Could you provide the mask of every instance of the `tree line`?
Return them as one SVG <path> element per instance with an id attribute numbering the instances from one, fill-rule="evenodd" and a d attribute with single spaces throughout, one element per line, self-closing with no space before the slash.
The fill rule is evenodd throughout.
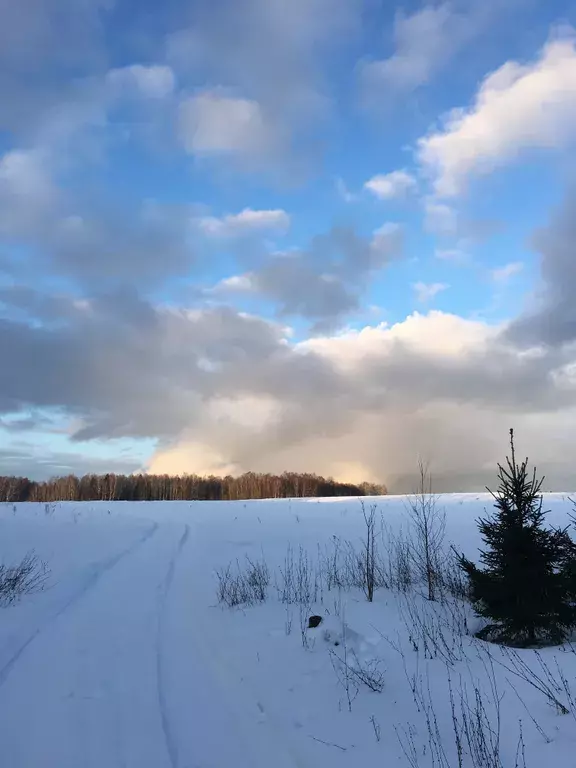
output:
<path id="1" fill-rule="evenodd" d="M 102 501 L 128 501 L 229 500 L 279 498 L 383 495 L 387 492 L 385 486 L 368 483 L 355 484 L 338 482 L 331 478 L 326 479 L 315 474 L 286 472 L 281 475 L 264 474 L 250 472 L 237 477 L 228 476 L 224 477 L 189 475 L 176 476 L 143 474 L 124 475 L 109 473 L 101 475 L 89 474 L 80 477 L 70 475 L 39 482 L 23 477 L 0 476 L 0 501 L 7 502 Z"/>

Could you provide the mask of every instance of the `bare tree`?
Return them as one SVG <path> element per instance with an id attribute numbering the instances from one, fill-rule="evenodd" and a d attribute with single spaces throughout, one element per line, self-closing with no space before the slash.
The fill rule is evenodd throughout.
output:
<path id="1" fill-rule="evenodd" d="M 373 602 L 374 593 L 376 584 L 377 559 L 377 555 L 375 539 L 376 531 L 376 505 L 372 505 L 369 511 L 367 511 L 363 502 L 361 502 L 363 516 L 366 528 L 364 543 L 363 542 L 364 552 L 363 562 L 364 568 L 364 590 L 366 597 L 369 602 Z"/>
<path id="2" fill-rule="evenodd" d="M 437 597 L 444 556 L 444 545 L 446 521 L 445 511 L 438 506 L 438 496 L 433 493 L 432 484 L 432 478 L 428 464 L 420 460 L 418 465 L 419 471 L 417 490 L 408 498 L 407 505 L 410 527 L 408 546 L 414 572 L 419 580 L 426 585 L 428 599 L 433 602 Z"/>

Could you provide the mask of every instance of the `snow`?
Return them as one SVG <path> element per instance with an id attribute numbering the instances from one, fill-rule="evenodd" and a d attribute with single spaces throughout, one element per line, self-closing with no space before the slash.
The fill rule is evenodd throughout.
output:
<path id="1" fill-rule="evenodd" d="M 239 502 L 119 502 L 0 505 L 0 559 L 12 564 L 33 548 L 52 570 L 46 589 L 0 609 L 0 765 L 15 768 L 289 768 L 390 765 L 457 768 L 449 690 L 458 704 L 461 689 L 483 691 L 488 713 L 495 723 L 493 683 L 500 698 L 502 768 L 515 767 L 521 721 L 527 768 L 573 766 L 576 746 L 576 713 L 559 714 L 540 691 L 513 673 L 514 660 L 499 649 L 455 631 L 443 607 L 380 589 L 371 605 L 360 590 L 322 590 L 306 610 L 279 602 L 274 584 L 284 566 L 288 545 L 298 560 L 301 546 L 313 568 L 334 537 L 361 543 L 364 523 L 357 498 Z M 217 605 L 215 571 L 236 560 L 242 567 L 246 557 L 267 562 L 272 578 L 267 602 L 230 609 Z M 447 513 L 447 540 L 473 558 L 480 543 L 475 519 L 492 505 L 489 494 L 453 494 L 439 498 Z M 352 667 L 380 669 L 385 685 L 379 694 L 361 685 L 349 701 L 342 683 L 344 653 Z M 450 658 L 427 658 L 414 625 L 414 611 L 444 634 Z M 576 698 L 576 656 L 567 647 L 542 650 L 540 657 L 557 676 L 560 669 Z M 392 496 L 363 501 L 377 504 L 390 531 L 406 527 L 405 498 Z M 566 525 L 572 508 L 567 494 L 546 494 L 550 523 Z M 444 764 L 429 751 L 426 716 L 431 701 L 447 757 Z M 537 671 L 541 663 L 535 651 L 523 650 L 517 655 Z M 324 618 L 316 629 L 300 628 L 312 613 Z M 476 768 L 469 755 L 463 754 L 463 768 Z M 407 757 L 413 742 L 416 762 Z"/>

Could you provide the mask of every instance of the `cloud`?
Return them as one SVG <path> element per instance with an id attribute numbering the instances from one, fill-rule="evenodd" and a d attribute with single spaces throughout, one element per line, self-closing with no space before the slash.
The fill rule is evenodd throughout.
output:
<path id="1" fill-rule="evenodd" d="M 307 248 L 267 253 L 257 268 L 221 281 L 208 292 L 217 295 L 249 294 L 273 302 L 278 317 L 282 318 L 299 316 L 311 322 L 314 331 L 326 331 L 338 326 L 351 312 L 359 309 L 361 295 L 371 277 L 403 253 L 404 233 L 400 225 L 388 222 L 373 232 L 370 238 L 361 237 L 352 228 L 334 227 L 325 234 L 314 237 Z"/>
<path id="2" fill-rule="evenodd" d="M 431 459 L 438 489 L 480 489 L 494 479 L 496 462 L 506 449 L 506 425 L 515 425 L 524 450 L 534 451 L 542 434 L 562 433 L 563 449 L 540 452 L 546 471 L 552 470 L 552 482 L 569 477 L 570 468 L 561 456 L 567 444 L 576 445 L 576 440 L 570 430 L 562 429 L 562 414 L 574 413 L 575 383 L 562 392 L 549 372 L 559 360 L 540 355 L 525 355 L 502 341 L 500 329 L 435 311 L 426 316 L 417 314 L 396 325 L 372 327 L 335 336 L 318 337 L 284 349 L 295 368 L 286 384 L 290 390 L 310 366 L 324 377 L 321 390 L 309 387 L 295 399 L 280 395 L 276 376 L 259 368 L 259 381 L 267 381 L 266 388 L 255 401 L 244 391 L 227 399 L 224 419 L 220 407 L 205 409 L 203 427 L 186 429 L 172 445 L 158 451 L 150 465 L 151 470 L 190 465 L 213 471 L 283 471 L 287 466 L 302 471 L 316 471 L 350 479 L 350 456 L 354 456 L 354 475 L 388 482 L 392 490 L 411 491 L 417 455 Z M 250 414 L 259 415 L 253 425 Z"/>
<path id="3" fill-rule="evenodd" d="M 491 276 L 493 281 L 502 284 L 508 282 L 512 277 L 518 274 L 523 270 L 524 266 L 523 262 L 517 262 L 512 262 L 500 267 L 491 270 Z"/>
<path id="4" fill-rule="evenodd" d="M 20 239 L 21 251 L 8 250 L 5 257 L 5 267 L 11 275 L 26 284 L 32 279 L 38 281 L 45 277 L 63 276 L 90 290 L 109 289 L 127 282 L 142 288 L 157 287 L 164 279 L 188 273 L 191 267 L 198 263 L 198 252 L 191 237 L 191 211 L 184 207 L 162 205 L 149 201 L 134 205 L 111 205 L 68 194 L 53 184 L 50 166 L 41 153 L 14 151 L 0 159 L 0 237 Z"/>
<path id="5" fill-rule="evenodd" d="M 413 91 L 427 84 L 453 60 L 460 52 L 502 20 L 503 16 L 523 6 L 526 0 L 492 0 L 486 3 L 479 3 L 472 0 L 446 0 L 442 2 L 425 2 L 421 8 L 408 15 L 403 9 L 396 12 L 393 30 L 394 52 L 391 56 L 363 64 L 361 71 L 363 82 L 371 98 L 381 103 L 383 98 Z"/>
<path id="6" fill-rule="evenodd" d="M 0 235 L 11 237 L 18 236 L 29 231 L 31 226 L 46 227 L 57 207 L 59 193 L 53 182 L 49 158 L 42 150 L 32 150 L 11 150 L 0 157 Z"/>
<path id="7" fill-rule="evenodd" d="M 158 287 L 159 281 L 186 273 L 195 262 L 197 254 L 191 241 L 191 208 L 160 204 L 150 200 L 114 199 L 114 195 L 97 195 L 90 179 L 110 147 L 118 138 L 118 124 L 133 134 L 152 129 L 161 110 L 156 109 L 157 99 L 164 99 L 167 113 L 172 108 L 170 99 L 175 85 L 173 73 L 168 66 L 136 64 L 80 79 L 38 119 L 27 147 L 8 150 L 0 158 L 0 235 L 8 244 L 17 239 L 19 248 L 4 248 L 3 265 L 11 277 L 25 284 L 64 277 L 92 290 L 109 289 L 128 281 L 140 287 Z"/>
<path id="8" fill-rule="evenodd" d="M 531 246 L 540 254 L 541 266 L 541 282 L 524 311 L 509 324 L 508 335 L 512 342 L 527 346 L 544 344 L 553 347 L 559 347 L 576 343 L 576 317 L 574 297 L 576 293 L 576 262 L 574 258 L 574 244 L 576 240 L 576 194 L 573 186 L 568 191 L 561 207 L 554 212 L 548 225 L 539 229 L 532 237 Z"/>
<path id="9" fill-rule="evenodd" d="M 205 293 L 209 295 L 211 294 L 216 295 L 231 296 L 235 294 L 249 294 L 255 291 L 255 288 L 251 274 L 240 274 L 224 278 L 211 288 L 206 289 Z"/>
<path id="10" fill-rule="evenodd" d="M 1 32 L 0 56 L 6 62 L 10 62 L 13 68 L 26 67 L 30 66 L 30 60 L 42 60 L 49 55 L 54 57 L 54 61 L 46 63 L 59 63 L 86 57 L 93 63 L 94 47 L 102 30 L 101 23 L 101 15 L 103 11 L 111 9 L 114 4 L 113 0 L 85 0 L 79 3 L 75 0 L 54 0 L 50 4 L 40 0 L 22 0 L 18 4 L 4 3 L 0 6 Z"/>
<path id="11" fill-rule="evenodd" d="M 205 234 L 220 237 L 233 237 L 251 233 L 272 230 L 283 232 L 287 231 L 290 225 L 290 216 L 282 209 L 266 210 L 257 210 L 246 208 L 237 214 L 229 214 L 222 217 L 203 217 L 198 222 L 201 229 Z"/>
<path id="12" fill-rule="evenodd" d="M 32 150 L 11 150 L 0 158 L 0 182 L 8 193 L 17 196 L 44 200 L 52 196 L 53 188 L 45 168 L 44 159 L 41 152 Z"/>
<path id="13" fill-rule="evenodd" d="M 176 86 L 175 76 L 171 68 L 165 65 L 152 65 L 146 66 L 139 64 L 135 64 L 121 68 L 110 70 L 106 76 L 108 84 L 113 88 L 122 89 L 135 89 L 142 97 L 152 99 L 163 99 L 172 94 Z"/>
<path id="14" fill-rule="evenodd" d="M 224 307 L 192 311 L 155 308 L 135 295 L 125 293 L 92 298 L 85 309 L 73 315 L 62 314 L 59 322 L 49 326 L 32 322 L 38 308 L 30 302 L 30 321 L 2 321 L 1 345 L 3 353 L 12 355 L 11 369 L 0 376 L 0 413 L 17 413 L 35 403 L 38 408 L 58 408 L 76 416 L 84 424 L 74 435 L 79 440 L 122 437 L 172 437 L 180 432 L 184 413 L 187 427 L 203 416 L 205 398 L 234 397 L 245 391 L 256 397 L 266 392 L 266 386 L 278 387 L 278 395 L 298 399 L 304 388 L 321 375 L 322 365 L 313 362 L 305 378 L 290 394 L 282 382 L 285 365 L 292 361 L 283 343 L 284 331 L 276 325 Z M 121 364 L 122 376 L 110 375 Z M 31 370 L 43 370 L 41 377 L 31 375 Z"/>
<path id="15" fill-rule="evenodd" d="M 0 384 L 0 410 L 4 413 L 18 412 L 24 405 L 36 402 L 39 408 L 61 408 L 83 420 L 84 426 L 75 434 L 78 439 L 125 437 L 159 437 L 173 435 L 184 412 L 189 409 L 192 416 L 201 406 L 201 399 L 216 382 L 205 363 L 209 361 L 214 371 L 234 364 L 239 375 L 243 364 L 264 357 L 277 347 L 280 331 L 264 321 L 247 317 L 225 308 L 193 312 L 156 309 L 133 293 L 126 292 L 92 298 L 84 308 L 60 316 L 60 322 L 47 325 L 32 322 L 39 309 L 29 302 L 30 321 L 2 321 L 2 349 L 12 355 L 13 367 L 10 375 L 3 374 Z M 123 376 L 110 375 L 120 364 Z M 41 377 L 31 375 L 31 370 L 43 370 Z M 156 374 L 150 362 L 156 360 Z M 29 384 L 21 386 L 26 375 Z M 173 400 L 170 407 L 166 398 Z"/>
<path id="16" fill-rule="evenodd" d="M 187 272 L 195 261 L 196 253 L 191 243 L 190 208 L 159 204 L 149 200 L 113 199 L 114 195 L 97 195 L 90 180 L 110 146 L 118 139 L 116 119 L 121 121 L 123 131 L 142 132 L 153 127 L 159 110 L 150 108 L 149 100 L 169 99 L 175 86 L 173 73 L 168 66 L 136 64 L 75 81 L 74 87 L 46 111 L 34 126 L 33 140 L 28 148 L 15 148 L 0 156 L 0 236 L 8 242 L 17 237 L 19 249 L 7 248 L 3 260 L 5 269 L 12 277 L 26 283 L 65 277 L 89 289 L 111 288 L 128 281 L 140 287 L 158 286 L 158 281 Z M 132 114 L 141 107 L 146 110 Z"/>
<path id="17" fill-rule="evenodd" d="M 253 157 L 268 156 L 274 153 L 281 142 L 282 129 L 266 116 L 261 106 L 257 101 L 225 95 L 223 91 L 209 91 L 184 99 L 180 106 L 179 125 L 180 138 L 187 152 L 200 156 L 209 156 L 225 154 Z"/>
<path id="18" fill-rule="evenodd" d="M 313 322 L 315 329 L 329 328 L 340 322 L 343 317 L 357 308 L 359 303 L 358 294 L 333 274 L 317 272 L 313 267 L 309 266 L 301 253 L 286 253 L 271 259 L 259 270 L 247 276 L 250 282 L 250 291 L 274 302 L 280 317 L 301 316 Z"/>
<path id="19" fill-rule="evenodd" d="M 0 128 L 15 137 L 15 144 L 28 148 L 33 141 L 37 129 L 59 105 L 73 97 L 79 80 L 101 74 L 106 68 L 106 60 L 104 24 L 108 14 L 113 8 L 115 0 L 50 0 L 20 0 L 16 3 L 0 2 Z"/>
<path id="20" fill-rule="evenodd" d="M 421 303 L 428 303 L 440 293 L 448 289 L 448 285 L 444 283 L 433 283 L 429 284 L 422 282 L 418 282 L 412 285 L 415 292 L 417 301 Z"/>
<path id="21" fill-rule="evenodd" d="M 451 206 L 432 197 L 427 197 L 424 201 L 424 226 L 427 232 L 440 236 L 453 237 L 457 236 L 459 232 L 459 223 L 457 211 Z"/>
<path id="22" fill-rule="evenodd" d="M 253 290 L 278 303 L 280 316 L 300 315 L 314 322 L 314 330 L 328 329 L 338 325 L 346 315 L 359 307 L 360 297 L 368 279 L 403 253 L 403 228 L 396 223 L 387 223 L 375 230 L 369 239 L 361 237 L 353 229 L 337 227 L 325 234 L 314 238 L 308 249 L 276 254 L 267 259 L 261 268 L 250 275 Z"/>
<path id="23" fill-rule="evenodd" d="M 405 91 L 412 90 L 428 82 L 440 68 L 444 66 L 466 42 L 478 33 L 478 19 L 476 14 L 458 12 L 453 3 L 446 2 L 436 5 L 429 4 L 408 16 L 402 11 L 397 12 L 394 25 L 395 53 L 389 58 L 369 63 L 364 67 L 363 74 L 368 83 L 374 87 Z"/>
<path id="24" fill-rule="evenodd" d="M 387 174 L 377 175 L 368 180 L 363 186 L 377 197 L 384 200 L 388 200 L 396 198 L 403 198 L 416 189 L 417 183 L 414 177 L 404 170 L 398 170 Z"/>
<path id="25" fill-rule="evenodd" d="M 564 442 L 556 451 L 550 439 L 546 459 L 560 467 L 569 447 L 576 447 L 576 437 L 561 426 L 576 407 L 576 379 L 570 372 L 575 357 L 559 350 L 520 350 L 502 333 L 504 329 L 438 312 L 414 315 L 392 326 L 383 325 L 295 342 L 283 326 L 225 307 L 182 309 L 157 307 L 129 292 L 97 295 L 79 304 L 72 300 L 50 303 L 33 294 L 16 296 L 23 319 L 1 321 L 0 354 L 11 363 L 0 371 L 0 414 L 13 421 L 31 411 L 56 409 L 76 420 L 75 440 L 149 438 L 161 441 L 150 468 L 202 470 L 207 466 L 222 471 L 298 469 L 342 476 L 354 456 L 355 472 L 400 486 L 413 470 L 418 453 L 431 457 L 440 486 L 470 488 L 493 478 L 495 463 L 506 449 L 506 425 L 516 426 L 523 451 L 535 448 L 543 435 L 559 434 Z M 49 311 L 51 322 L 36 322 Z"/>
<path id="26" fill-rule="evenodd" d="M 255 98 L 276 113 L 304 115 L 316 112 L 324 101 L 322 69 L 325 55 L 343 40 L 350 39 L 359 25 L 362 6 L 357 0 L 342 0 L 336 4 L 328 0 L 295 0 L 289 3 L 265 0 L 222 0 L 216 8 L 212 3 L 200 2 L 193 5 L 189 17 L 190 23 L 172 35 L 168 42 L 168 58 L 181 72 L 190 72 L 211 82 L 219 82 L 245 91 L 249 98 Z"/>
<path id="27" fill-rule="evenodd" d="M 418 149 L 420 161 L 433 179 L 436 194 L 451 198 L 464 190 L 470 178 L 490 173 L 499 167 L 517 158 L 526 149 L 559 149 L 573 144 L 576 126 L 576 51 L 573 31 L 564 29 L 548 41 L 534 62 L 526 64 L 510 61 L 486 77 L 480 86 L 473 105 L 468 109 L 455 109 L 448 116 L 443 129 L 420 139 Z"/>
<path id="28" fill-rule="evenodd" d="M 134 210 L 112 209 L 108 207 L 90 210 L 86 216 L 60 219 L 44 244 L 52 252 L 52 269 L 74 277 L 84 284 L 108 287 L 125 283 L 146 287 L 157 286 L 162 280 L 189 273 L 197 260 L 197 252 L 189 236 L 190 228 L 189 210 L 182 208 L 144 202 Z"/>
<path id="29" fill-rule="evenodd" d="M 201 0 L 187 6 L 184 26 L 168 38 L 168 60 L 183 81 L 195 86 L 198 82 L 211 84 L 210 96 L 199 102 L 186 101 L 183 133 L 188 151 L 207 153 L 233 152 L 248 155 L 253 164 L 262 154 L 266 160 L 272 158 L 292 170 L 296 159 L 305 158 L 316 151 L 317 129 L 333 113 L 332 94 L 325 72 L 333 51 L 354 41 L 361 22 L 362 0 L 294 0 L 288 3 L 281 0 L 222 0 L 217 5 Z M 192 130 L 195 125 L 200 134 L 195 141 Z M 230 130 L 225 130 L 228 116 L 232 123 Z M 218 86 L 227 88 L 223 97 Z"/>

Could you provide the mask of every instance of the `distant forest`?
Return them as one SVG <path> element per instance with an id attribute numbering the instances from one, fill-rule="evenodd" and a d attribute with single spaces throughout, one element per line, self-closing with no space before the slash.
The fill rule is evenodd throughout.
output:
<path id="1" fill-rule="evenodd" d="M 238 477 L 202 477 L 194 475 L 173 476 L 140 474 L 130 475 L 107 474 L 103 475 L 90 474 L 79 477 L 72 475 L 54 478 L 44 482 L 37 482 L 21 477 L 0 476 L 0 501 L 11 502 L 96 501 L 209 500 L 240 500 L 274 498 L 317 497 L 381 495 L 387 492 L 384 486 L 368 483 L 355 484 L 341 483 L 311 474 L 285 473 L 281 475 L 259 474 L 250 472 Z"/>

